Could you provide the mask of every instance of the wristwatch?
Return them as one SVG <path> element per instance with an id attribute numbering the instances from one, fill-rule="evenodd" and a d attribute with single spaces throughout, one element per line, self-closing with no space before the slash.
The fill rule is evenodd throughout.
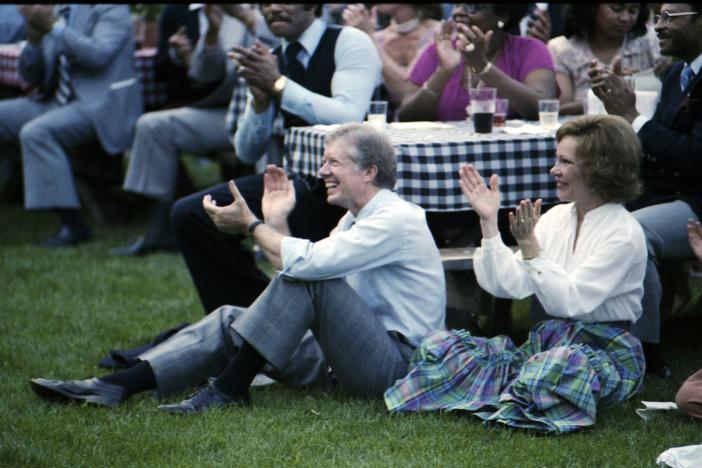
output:
<path id="1" fill-rule="evenodd" d="M 287 78 L 285 75 L 281 75 L 274 83 L 273 86 L 273 91 L 276 95 L 281 96 L 284 89 L 287 83 Z"/>

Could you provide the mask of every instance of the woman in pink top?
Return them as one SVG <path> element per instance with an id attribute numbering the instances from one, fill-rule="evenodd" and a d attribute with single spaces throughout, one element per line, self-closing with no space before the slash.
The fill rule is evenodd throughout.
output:
<path id="1" fill-rule="evenodd" d="M 465 119 L 469 87 L 486 86 L 497 88 L 498 97 L 510 99 L 510 113 L 529 119 L 538 119 L 538 99 L 558 97 L 553 62 L 545 44 L 533 38 L 514 36 L 504 32 L 523 17 L 528 4 L 456 4 L 451 20 L 445 21 L 433 44 L 428 47 L 416 63 L 408 78 L 411 90 L 404 99 L 399 112 L 399 121 L 431 120 L 448 121 Z"/>

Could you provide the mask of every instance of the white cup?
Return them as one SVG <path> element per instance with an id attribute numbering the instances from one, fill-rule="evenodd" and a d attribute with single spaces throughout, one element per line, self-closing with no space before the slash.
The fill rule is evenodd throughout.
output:
<path id="1" fill-rule="evenodd" d="M 542 99 L 538 101 L 539 117 L 540 125 L 545 128 L 550 130 L 558 128 L 559 99 Z"/>
<path id="2" fill-rule="evenodd" d="M 366 123 L 370 125 L 379 131 L 384 131 L 386 127 L 387 119 L 387 101 L 370 101 L 368 113 Z"/>

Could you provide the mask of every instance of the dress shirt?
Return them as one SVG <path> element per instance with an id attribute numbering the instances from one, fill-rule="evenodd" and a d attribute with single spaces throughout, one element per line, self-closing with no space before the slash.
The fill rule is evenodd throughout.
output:
<path id="1" fill-rule="evenodd" d="M 347 282 L 390 331 L 399 331 L 415 345 L 426 332 L 444 327 L 446 299 L 444 275 L 439 253 L 426 223 L 424 210 L 404 200 L 391 190 L 381 189 L 355 216 L 349 212 L 343 216 L 328 238 L 316 242 L 290 237 L 283 238 L 281 249 L 283 267 L 281 274 L 303 280 L 320 280 L 345 277 Z"/>
<path id="2" fill-rule="evenodd" d="M 362 121 L 367 111 L 368 104 L 376 86 L 381 83 L 382 64 L 374 43 L 368 35 L 354 27 L 343 27 L 337 40 L 334 52 L 335 70 L 331 85 L 332 96 L 328 97 L 312 92 L 292 80 L 288 80 L 281 99 L 281 107 L 312 124 L 332 124 Z M 271 135 L 276 108 L 273 102 L 266 110 L 259 114 L 254 111 L 251 105 L 252 96 L 249 92 L 247 107 L 239 120 L 233 140 L 238 159 L 250 164 L 256 162 L 264 153 Z M 297 57 L 306 68 L 310 58 L 314 53 L 326 28 L 326 23 L 316 18 L 298 40 L 303 47 Z M 284 39 L 280 41 L 284 51 L 288 44 Z"/>
<path id="3" fill-rule="evenodd" d="M 536 225 L 535 234 L 543 250 L 542 254 L 530 260 L 523 260 L 519 251 L 515 253 L 503 243 L 499 235 L 482 240 L 482 246 L 476 250 L 474 261 L 475 273 L 480 286 L 497 297 L 521 299 L 535 294 L 547 313 L 553 317 L 580 320 L 586 322 L 636 321 L 642 314 L 643 280 L 646 268 L 647 252 L 643 229 L 633 216 L 620 204 L 608 203 L 586 213 L 574 250 L 577 220 L 575 205 L 570 203 L 555 206 L 543 215 Z"/>
<path id="4" fill-rule="evenodd" d="M 632 127 L 637 134 L 643 126 L 650 118 L 643 115 L 638 115 L 632 123 Z M 695 74 L 695 75 L 699 74 L 702 67 L 702 54 L 699 54 L 690 64 L 690 66 Z"/>

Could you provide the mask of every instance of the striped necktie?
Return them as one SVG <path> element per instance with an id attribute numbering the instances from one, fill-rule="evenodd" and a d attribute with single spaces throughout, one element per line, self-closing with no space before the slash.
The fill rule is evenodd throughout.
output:
<path id="1" fill-rule="evenodd" d="M 687 88 L 688 84 L 692 81 L 695 75 L 691 67 L 691 65 L 687 65 L 682 71 L 680 77 L 680 81 L 681 91 L 683 91 Z"/>
<path id="2" fill-rule="evenodd" d="M 58 85 L 56 90 L 55 99 L 60 106 L 67 104 L 71 99 L 73 94 L 72 92 L 70 76 L 69 72 L 70 64 L 65 54 L 59 54 L 58 73 Z M 70 16 L 70 5 L 61 5 L 58 12 L 65 20 L 67 26 Z"/>

